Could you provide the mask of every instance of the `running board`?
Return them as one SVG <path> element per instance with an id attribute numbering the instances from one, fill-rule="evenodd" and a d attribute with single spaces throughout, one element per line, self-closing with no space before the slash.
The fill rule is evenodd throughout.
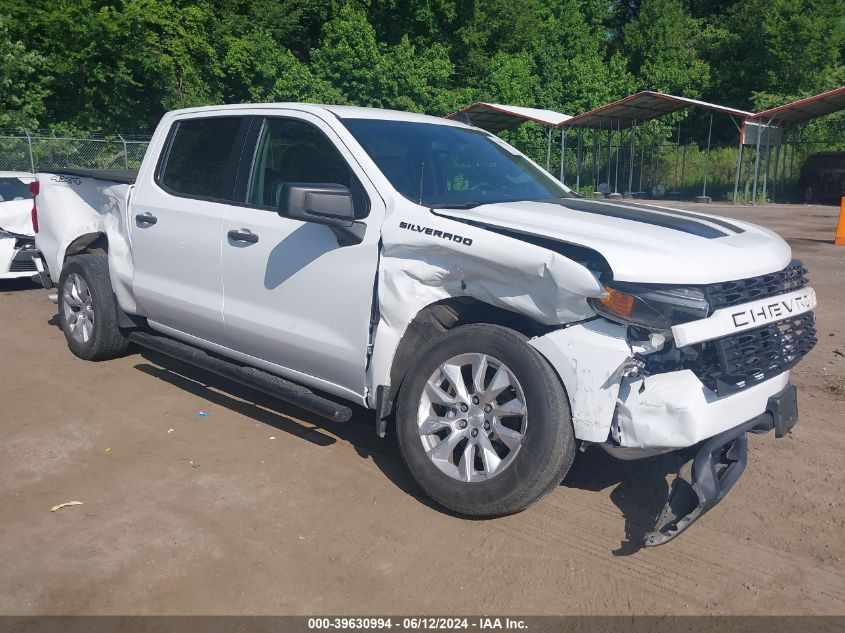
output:
<path id="1" fill-rule="evenodd" d="M 336 403 L 313 393 L 307 388 L 256 368 L 240 365 L 212 355 L 197 347 L 166 337 L 143 332 L 132 332 L 129 336 L 130 341 L 144 347 L 172 357 L 202 369 L 255 389 L 280 400 L 335 422 L 348 422 L 353 414 L 350 408 Z"/>

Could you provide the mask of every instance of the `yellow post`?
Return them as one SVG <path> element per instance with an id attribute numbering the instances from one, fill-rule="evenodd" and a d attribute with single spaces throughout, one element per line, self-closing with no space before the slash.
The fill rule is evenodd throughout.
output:
<path id="1" fill-rule="evenodd" d="M 840 210 L 837 228 L 835 238 L 835 245 L 845 245 L 845 196 L 843 196 L 841 200 Z"/>

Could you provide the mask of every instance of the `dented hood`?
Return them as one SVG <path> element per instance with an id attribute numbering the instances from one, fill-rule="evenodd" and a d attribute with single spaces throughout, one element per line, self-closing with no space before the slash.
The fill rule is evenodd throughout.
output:
<path id="1" fill-rule="evenodd" d="M 776 233 L 749 223 L 703 214 L 633 203 L 621 203 L 573 198 L 542 202 L 517 202 L 482 205 L 468 210 L 435 209 L 437 215 L 586 247 L 600 253 L 612 268 L 614 278 L 621 281 L 675 284 L 703 284 L 751 277 L 779 270 L 787 266 L 791 258 L 790 247 Z"/>

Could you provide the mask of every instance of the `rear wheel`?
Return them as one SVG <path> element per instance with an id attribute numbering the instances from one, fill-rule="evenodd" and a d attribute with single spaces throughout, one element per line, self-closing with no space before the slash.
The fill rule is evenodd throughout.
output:
<path id="1" fill-rule="evenodd" d="M 401 450 L 414 478 L 433 499 L 450 510 L 470 516 L 494 516 L 520 511 L 559 484 L 571 465 L 575 453 L 574 437 L 567 397 L 558 377 L 545 360 L 526 341 L 525 337 L 504 327 L 483 324 L 458 327 L 427 348 L 409 372 L 400 391 L 397 430 Z"/>
<path id="2" fill-rule="evenodd" d="M 110 281 L 107 257 L 99 254 L 87 253 L 67 259 L 59 281 L 59 313 L 61 326 L 70 349 L 75 355 L 86 360 L 102 360 L 122 355 L 128 347 L 128 340 L 118 327 L 117 308 Z"/>

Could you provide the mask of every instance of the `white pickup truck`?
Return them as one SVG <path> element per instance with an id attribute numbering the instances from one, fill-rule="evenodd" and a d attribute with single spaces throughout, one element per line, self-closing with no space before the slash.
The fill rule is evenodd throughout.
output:
<path id="1" fill-rule="evenodd" d="M 623 460 L 682 450 L 689 456 L 645 545 L 658 545 L 674 537 L 720 500 L 746 467 L 747 432 L 787 433 L 797 420 L 796 394 L 788 372 L 814 345 L 814 291 L 807 285 L 806 270 L 776 233 L 745 222 L 658 207 L 582 199 L 497 136 L 451 120 L 385 110 L 301 104 L 210 106 L 165 114 L 137 174 L 68 171 L 37 174 L 35 219 L 43 283 L 56 286 L 60 320 L 72 353 L 94 361 L 121 355 L 132 341 L 254 387 L 338 422 L 352 416 L 345 400 L 374 410 L 378 434 L 393 423 L 406 464 L 422 489 L 441 505 L 463 515 L 492 516 L 520 511 L 560 484 L 578 450 L 596 444 Z"/>

